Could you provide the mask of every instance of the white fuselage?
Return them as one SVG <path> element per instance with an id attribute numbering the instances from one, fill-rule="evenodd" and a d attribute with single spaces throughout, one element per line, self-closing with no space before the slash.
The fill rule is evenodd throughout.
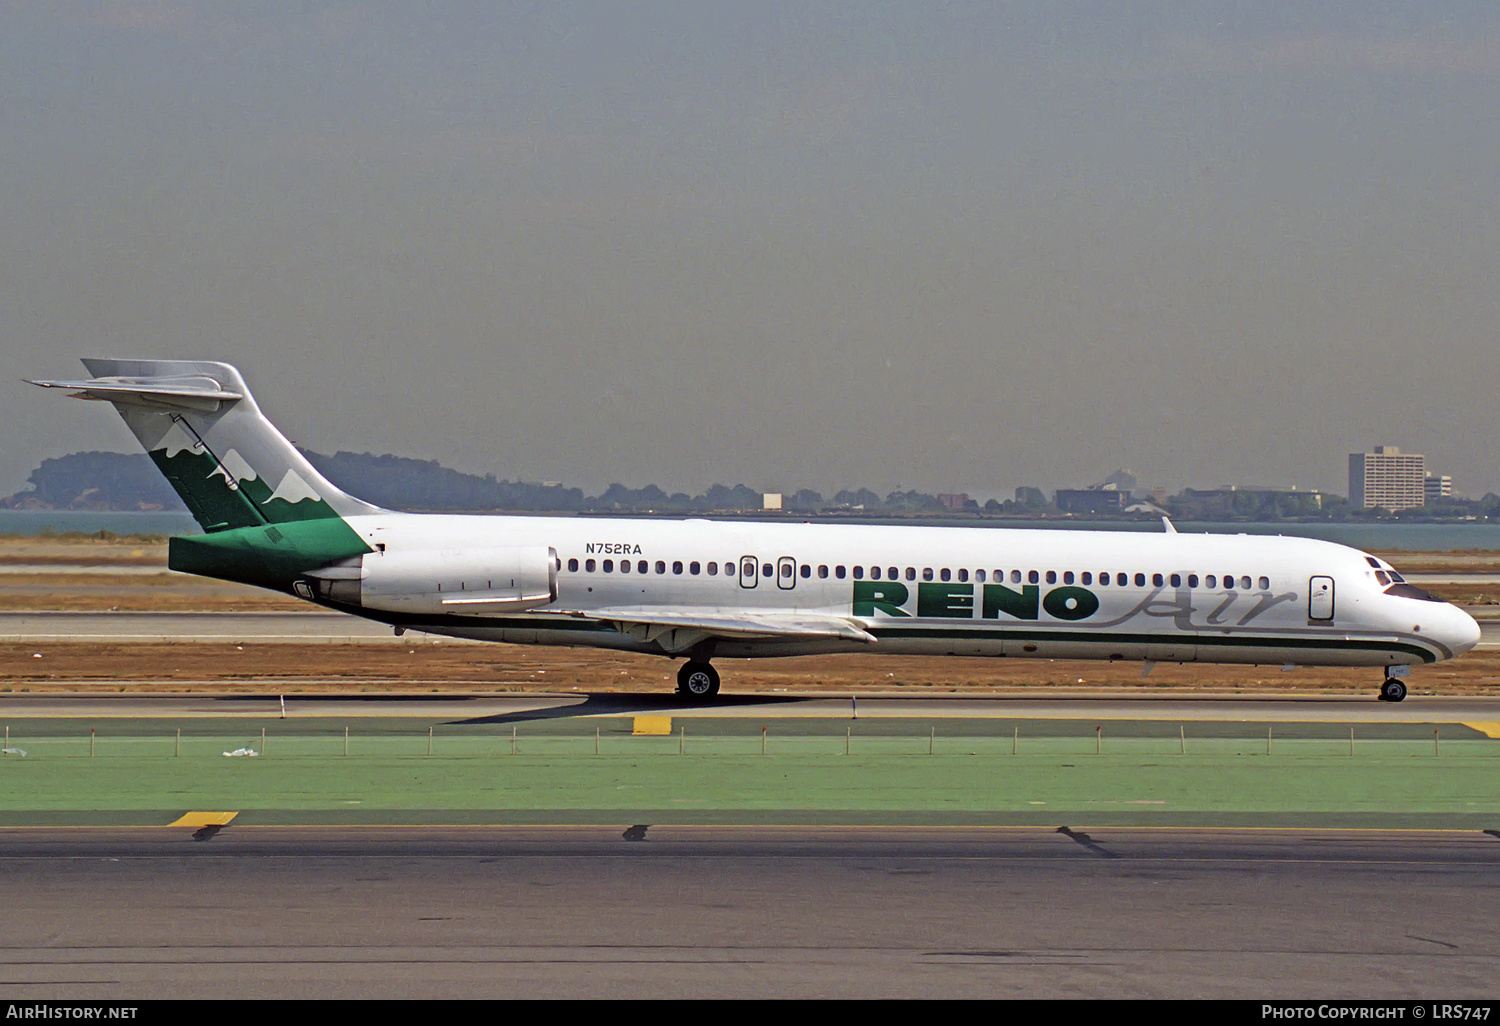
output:
<path id="1" fill-rule="evenodd" d="M 725 656 L 781 656 L 836 651 L 1234 663 L 1392 666 L 1446 660 L 1478 643 L 1479 628 L 1465 612 L 1402 585 L 1389 594 L 1391 567 L 1355 549 L 1317 540 L 1265 536 L 760 522 L 377 514 L 349 518 L 349 525 L 377 551 L 366 563 L 391 553 L 546 547 L 556 551 L 556 600 L 512 615 L 364 612 L 399 627 L 504 642 L 600 646 L 680 656 L 668 633 L 629 629 L 623 622 L 708 616 L 812 614 L 849 621 L 866 639 L 797 636 L 719 637 L 711 652 Z M 478 586 L 449 579 L 448 588 Z"/>

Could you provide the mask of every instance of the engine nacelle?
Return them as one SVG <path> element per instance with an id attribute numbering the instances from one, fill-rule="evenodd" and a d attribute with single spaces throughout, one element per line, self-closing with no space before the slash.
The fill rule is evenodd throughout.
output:
<path id="1" fill-rule="evenodd" d="M 472 549 L 402 549 L 368 553 L 355 560 L 307 573 L 308 581 L 297 582 L 296 590 L 305 596 L 385 611 L 422 614 L 489 615 L 519 612 L 557 600 L 559 560 L 554 548 L 542 546 Z"/>

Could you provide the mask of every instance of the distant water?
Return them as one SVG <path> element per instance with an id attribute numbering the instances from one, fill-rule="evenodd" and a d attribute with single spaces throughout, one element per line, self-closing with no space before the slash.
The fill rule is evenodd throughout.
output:
<path id="1" fill-rule="evenodd" d="M 1178 532 L 1299 536 L 1327 540 L 1367 550 L 1412 551 L 1500 550 L 1500 524 L 1460 523 L 1455 524 L 1333 523 L 1211 523 L 1177 522 Z M 104 531 L 119 535 L 143 534 L 180 535 L 201 533 L 190 515 L 185 512 L 0 511 L 0 535 L 31 535 L 75 532 L 91 534 Z M 1161 533 L 1160 522 L 1109 522 L 876 518 L 856 520 L 849 518 L 817 518 L 816 522 L 972 527 L 1002 529 L 1100 530 Z M 782 516 L 779 521 L 796 521 L 796 516 Z M 748 514 L 735 520 L 757 519 Z"/>
<path id="2" fill-rule="evenodd" d="M 32 510 L 0 510 L 0 535 L 33 536 L 43 534 L 85 533 L 90 534 L 106 531 L 118 535 L 181 535 L 202 533 L 191 515 L 185 512 L 113 512 Z"/>

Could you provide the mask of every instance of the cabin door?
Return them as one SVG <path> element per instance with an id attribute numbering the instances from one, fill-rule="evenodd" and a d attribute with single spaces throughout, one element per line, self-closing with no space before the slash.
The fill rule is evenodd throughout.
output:
<path id="1" fill-rule="evenodd" d="M 1309 620 L 1332 620 L 1334 616 L 1334 579 L 1327 576 L 1315 576 L 1310 579 Z"/>
<path id="2" fill-rule="evenodd" d="M 777 586 L 782 590 L 790 590 L 795 587 L 796 577 L 796 562 L 791 556 L 785 556 L 778 559 L 777 570 Z"/>

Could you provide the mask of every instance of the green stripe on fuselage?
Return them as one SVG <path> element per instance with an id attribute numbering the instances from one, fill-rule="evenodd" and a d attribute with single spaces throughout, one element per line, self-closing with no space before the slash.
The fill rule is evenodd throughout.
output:
<path id="1" fill-rule="evenodd" d="M 262 526 L 226 530 L 200 536 L 174 537 L 169 540 L 168 568 L 178 571 L 291 592 L 292 582 L 307 571 L 372 551 L 362 538 L 340 517 L 329 519 L 301 520 Z"/>

